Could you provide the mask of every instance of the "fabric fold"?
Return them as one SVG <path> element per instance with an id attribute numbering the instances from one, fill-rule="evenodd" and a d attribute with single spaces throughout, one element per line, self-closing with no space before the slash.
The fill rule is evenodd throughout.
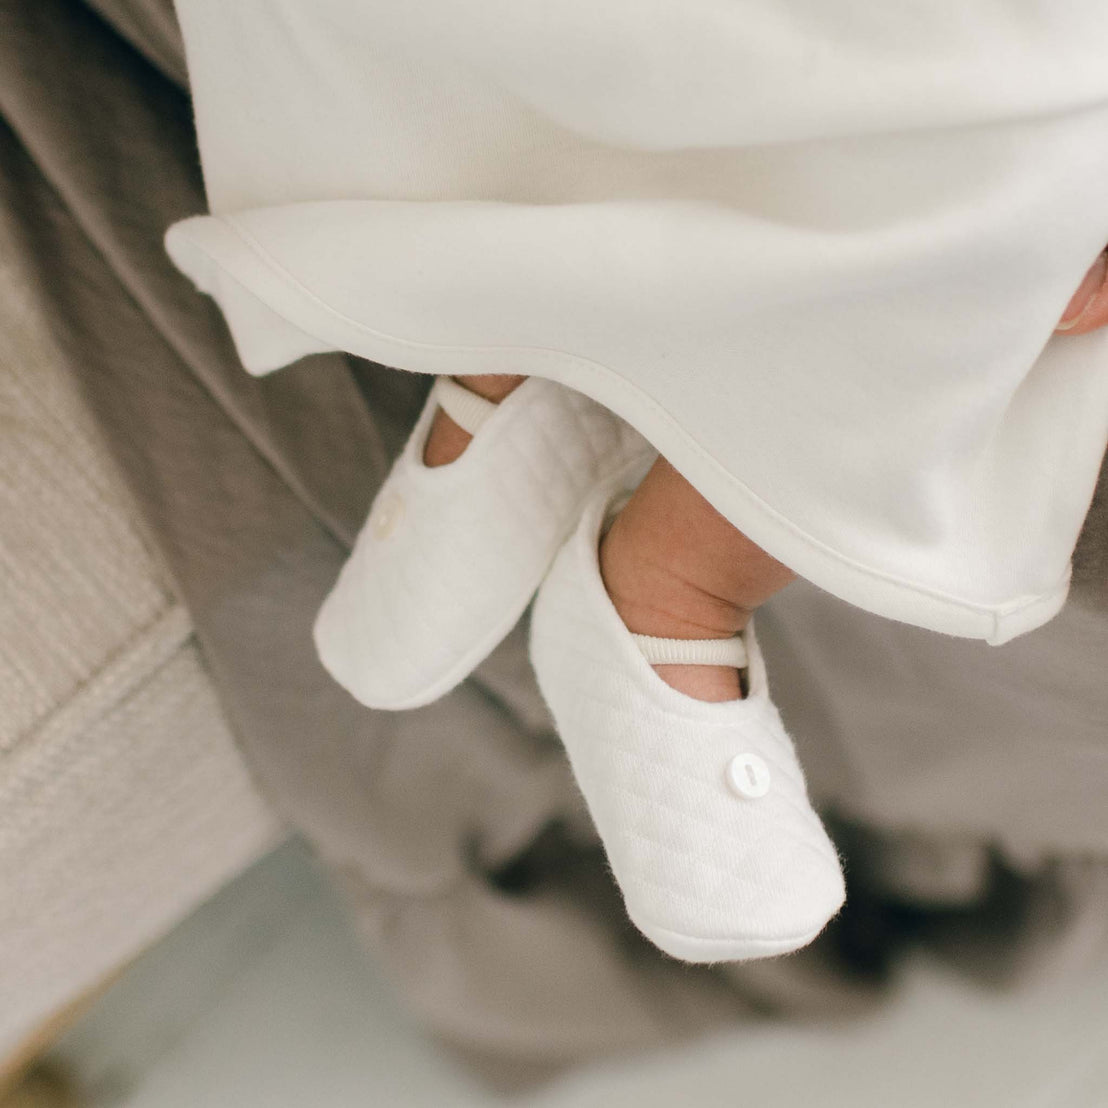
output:
<path id="1" fill-rule="evenodd" d="M 731 521 L 781 561 L 825 590 L 868 611 L 944 633 L 1001 643 L 1043 624 L 1060 610 L 1068 590 L 1070 553 L 1087 510 L 1108 435 L 1108 348 L 1102 335 L 1052 340 L 1038 353 L 1047 315 L 1039 308 L 1035 327 L 1011 325 L 996 306 L 977 320 L 960 309 L 958 343 L 977 352 L 957 358 L 945 336 L 925 350 L 902 350 L 885 335 L 866 343 L 848 337 L 848 348 L 867 371 L 802 375 L 795 366 L 817 358 L 818 332 L 798 338 L 786 314 L 778 312 L 774 331 L 754 313 L 733 341 L 715 346 L 716 374 L 671 371 L 674 320 L 685 311 L 684 333 L 694 337 L 712 325 L 696 298 L 671 306 L 666 328 L 655 327 L 624 292 L 624 331 L 589 315 L 599 290 L 581 274 L 622 272 L 617 285 L 649 287 L 643 263 L 625 244 L 656 229 L 667 209 L 570 206 L 523 212 L 511 205 L 333 201 L 194 218 L 171 227 L 166 244 L 175 263 L 219 302 L 246 367 L 261 374 L 317 350 L 345 350 L 384 364 L 424 373 L 524 372 L 559 380 L 607 405 L 648 437 Z M 682 281 L 692 283 L 702 266 L 673 229 L 669 259 L 683 262 Z M 533 261 L 548 241 L 562 242 L 561 253 L 536 276 Z M 853 312 L 849 293 L 825 319 L 834 330 Z M 690 227 L 705 222 L 703 212 L 685 211 Z M 763 414 L 758 428 L 746 425 L 751 407 Z M 593 332 L 567 344 L 563 331 Z M 901 365 L 879 361 L 882 344 Z M 580 348 L 604 355 L 605 362 L 574 352 Z M 1059 283 L 1052 300 L 1063 300 L 1068 284 Z M 990 370 L 972 374 L 960 358 Z M 672 267 L 654 285 L 674 283 Z M 610 230 L 623 219 L 625 235 Z"/>
<path id="2" fill-rule="evenodd" d="M 166 244 L 175 263 L 220 303 L 246 368 L 264 374 L 314 351 L 340 350 L 420 373 L 527 373 L 556 379 L 606 405 L 644 434 L 725 517 L 801 576 L 860 609 L 934 631 L 1001 644 L 1048 621 L 1066 601 L 1070 558 L 1108 441 L 1108 336 L 1051 337 L 1068 300 L 1108 238 L 1108 88 L 1095 45 L 1108 49 L 1108 17 L 1086 0 L 1058 8 L 1016 0 L 974 9 L 874 12 L 853 0 L 819 6 L 763 0 L 675 9 L 668 4 L 471 5 L 463 21 L 449 0 L 413 6 L 329 0 L 315 4 L 180 2 L 210 213 L 172 226 Z"/>

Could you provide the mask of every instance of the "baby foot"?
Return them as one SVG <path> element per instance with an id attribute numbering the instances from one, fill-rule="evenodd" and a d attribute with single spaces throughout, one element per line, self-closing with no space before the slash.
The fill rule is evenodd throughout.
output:
<path id="1" fill-rule="evenodd" d="M 645 535 L 638 534 L 633 522 L 619 515 L 601 542 L 599 554 L 602 579 L 615 609 L 630 632 L 662 638 L 697 640 L 731 638 L 740 632 L 749 620 L 750 612 L 719 597 L 713 596 L 686 578 L 682 577 Z M 676 690 L 701 701 L 720 702 L 744 698 L 745 671 L 722 665 L 659 664 L 653 667 L 661 679 Z"/>
<path id="2" fill-rule="evenodd" d="M 665 460 L 660 458 L 602 539 L 599 554 L 601 575 L 613 606 L 629 630 L 637 634 L 684 640 L 731 639 L 743 630 L 756 607 L 796 576 L 728 523 Z M 748 691 L 746 671 L 725 665 L 664 665 L 654 665 L 658 676 L 674 689 L 698 700 L 713 702 L 743 699 Z"/>
<path id="3" fill-rule="evenodd" d="M 448 464 L 456 460 L 465 450 L 473 436 L 457 424 L 443 409 L 438 408 L 426 441 L 423 458 L 424 465 L 432 468 Z M 463 375 L 452 379 L 469 391 L 495 404 L 500 402 L 525 380 L 524 375 Z"/>

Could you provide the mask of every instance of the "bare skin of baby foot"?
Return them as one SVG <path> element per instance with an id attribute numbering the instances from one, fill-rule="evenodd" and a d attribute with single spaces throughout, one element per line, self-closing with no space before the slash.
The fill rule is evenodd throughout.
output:
<path id="1" fill-rule="evenodd" d="M 602 578 L 618 614 L 632 632 L 670 638 L 728 638 L 742 631 L 756 607 L 797 577 L 728 522 L 663 458 L 659 458 L 602 540 L 599 553 Z M 693 698 L 715 702 L 740 699 L 744 696 L 739 670 L 726 666 L 660 665 L 653 668 L 667 684 Z"/>
<path id="2" fill-rule="evenodd" d="M 464 451 L 473 437 L 462 429 L 440 408 L 435 415 L 424 449 L 424 464 L 429 467 L 445 465 L 457 459 Z M 499 403 L 527 378 L 519 375 L 493 375 L 455 376 L 455 380 L 471 391 L 495 403 Z"/>

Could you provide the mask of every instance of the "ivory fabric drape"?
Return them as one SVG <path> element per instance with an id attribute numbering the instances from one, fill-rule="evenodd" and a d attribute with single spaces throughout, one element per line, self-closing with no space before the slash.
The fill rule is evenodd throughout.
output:
<path id="1" fill-rule="evenodd" d="M 382 0 L 179 0 L 210 214 L 178 223 L 166 239 L 173 260 L 221 305 L 246 368 L 265 373 L 313 351 L 345 350 L 394 367 L 431 373 L 513 372 L 548 376 L 589 394 L 635 425 L 738 528 L 803 577 L 855 606 L 925 628 L 999 644 L 1047 622 L 1065 603 L 1072 551 L 1108 440 L 1108 335 L 1051 337 L 1063 309 L 1108 237 L 1108 8 L 1099 0 L 1018 0 L 877 4 L 870 0 L 494 0 L 399 3 Z"/>

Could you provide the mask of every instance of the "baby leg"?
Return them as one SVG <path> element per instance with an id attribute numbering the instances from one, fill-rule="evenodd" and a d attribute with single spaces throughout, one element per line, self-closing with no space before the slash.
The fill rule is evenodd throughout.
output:
<path id="1" fill-rule="evenodd" d="M 755 608 L 797 576 L 761 549 L 720 515 L 663 457 L 658 459 L 604 538 L 600 550 L 601 574 L 614 606 L 630 631 L 659 637 L 684 639 L 729 638 L 743 629 Z M 665 682 L 687 695 L 706 701 L 734 700 L 743 697 L 739 670 L 720 666 L 690 665 L 659 665 L 655 670 Z"/>

